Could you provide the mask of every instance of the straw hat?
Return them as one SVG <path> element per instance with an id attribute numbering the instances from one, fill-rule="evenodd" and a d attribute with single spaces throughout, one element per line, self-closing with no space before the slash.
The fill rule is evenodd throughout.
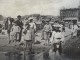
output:
<path id="1" fill-rule="evenodd" d="M 33 17 L 29 17 L 28 20 L 33 20 L 35 18 Z"/>

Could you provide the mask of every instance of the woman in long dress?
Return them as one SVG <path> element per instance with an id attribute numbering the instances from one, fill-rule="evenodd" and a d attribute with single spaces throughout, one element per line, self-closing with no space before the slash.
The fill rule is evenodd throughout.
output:
<path id="1" fill-rule="evenodd" d="M 32 42 L 34 43 L 35 41 L 35 37 L 36 25 L 33 21 L 33 19 L 30 19 L 30 24 L 29 22 L 30 25 L 31 37 Z"/>

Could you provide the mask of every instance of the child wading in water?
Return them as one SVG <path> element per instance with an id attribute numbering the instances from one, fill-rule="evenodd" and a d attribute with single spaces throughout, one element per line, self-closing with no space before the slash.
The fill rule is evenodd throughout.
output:
<path id="1" fill-rule="evenodd" d="M 24 41 L 26 41 L 26 49 L 30 49 L 32 46 L 31 33 L 30 29 L 30 25 L 28 24 L 27 23 L 26 27 L 23 32 L 24 34 Z"/>

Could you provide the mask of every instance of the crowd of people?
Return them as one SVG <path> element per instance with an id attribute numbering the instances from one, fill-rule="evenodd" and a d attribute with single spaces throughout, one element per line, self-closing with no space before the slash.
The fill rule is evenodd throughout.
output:
<path id="1" fill-rule="evenodd" d="M 62 32 L 64 31 L 63 26 L 61 23 L 57 22 L 55 22 L 55 23 L 51 25 L 49 22 L 49 21 L 50 20 L 46 21 L 46 23 L 43 28 L 42 33 L 42 40 L 45 40 L 45 44 L 43 45 L 50 45 L 55 48 L 52 50 L 55 52 L 58 50 L 61 55 L 62 52 L 62 47 L 61 43 L 64 42 L 64 36 Z"/>
<path id="2" fill-rule="evenodd" d="M 28 18 L 27 22 L 24 23 L 26 24 L 23 23 L 22 18 L 19 14 L 17 17 L 17 20 L 15 20 L 12 18 L 7 18 L 7 20 L 5 24 L 5 28 L 7 31 L 9 38 L 9 44 L 12 44 L 14 41 L 16 46 L 16 42 L 21 42 L 21 40 L 25 41 L 25 44 L 24 44 L 26 47 L 26 49 L 32 48 L 32 46 L 35 42 L 35 38 L 36 30 L 37 26 L 36 28 L 36 23 L 34 22 L 34 18 L 32 17 Z M 55 53 L 57 50 L 57 49 L 61 52 L 62 51 L 61 48 L 62 50 L 61 43 L 62 42 L 64 41 L 64 34 L 63 36 L 62 32 L 64 29 L 63 30 L 63 25 L 62 24 L 58 22 L 53 22 L 55 23 L 51 25 L 49 22 L 50 22 L 49 19 L 45 21 L 42 21 L 42 29 L 41 27 L 42 31 L 41 29 L 42 33 L 41 37 L 42 35 L 42 40 L 45 40 L 44 46 L 45 44 L 46 46 L 51 44 L 54 48 Z"/>
<path id="3" fill-rule="evenodd" d="M 19 44 L 24 43 L 22 44 L 26 46 L 26 50 L 27 48 L 31 53 L 31 49 L 35 43 L 36 42 L 35 39 L 37 32 L 37 26 L 35 22 L 34 21 L 35 18 L 33 17 L 29 17 L 27 21 L 24 23 L 21 16 L 19 15 L 17 16 L 17 20 L 16 20 L 13 18 L 8 17 L 3 28 L 2 32 L 8 31 L 7 32 L 9 39 L 9 44 L 15 43 L 15 47 L 17 45 L 16 42 L 22 42 Z M 62 44 L 64 41 L 65 36 L 64 36 L 63 32 L 65 32 L 65 24 L 63 24 L 60 22 L 56 21 L 52 24 L 51 24 L 49 19 L 45 20 L 47 21 L 42 21 L 41 26 L 41 30 L 39 31 L 43 32 L 41 34 L 41 40 L 42 40 L 46 41 L 44 42 L 44 46 L 51 46 L 52 52 L 53 50 L 56 54 L 57 50 L 61 56 L 62 50 Z M 45 59 L 46 60 L 50 57 L 48 57 L 49 55 L 49 49 L 45 49 L 47 50 L 44 50 L 43 56 Z M 74 32 L 77 31 L 78 27 L 77 25 L 72 25 L 71 28 L 69 24 L 69 28 L 71 29 L 72 27 L 72 36 Z M 3 32 L 2 34 L 4 34 Z"/>
<path id="4" fill-rule="evenodd" d="M 22 18 L 19 14 L 17 17 L 17 20 L 16 20 L 13 18 L 8 17 L 6 21 L 5 20 L 5 25 L 3 27 L 2 33 L 3 35 L 6 30 L 9 38 L 9 44 L 12 44 L 14 41 L 16 46 L 16 42 L 21 42 L 22 39 L 23 41 L 24 39 L 25 43 L 27 49 L 29 45 L 31 48 L 32 44 L 33 42 L 34 44 L 35 39 L 36 25 L 33 20 L 35 19 L 32 17 L 28 19 L 29 20 L 24 23 L 23 22 Z"/>

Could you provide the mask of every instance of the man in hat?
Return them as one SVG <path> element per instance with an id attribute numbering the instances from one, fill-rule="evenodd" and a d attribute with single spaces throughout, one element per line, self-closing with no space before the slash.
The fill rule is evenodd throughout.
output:
<path id="1" fill-rule="evenodd" d="M 52 27 L 50 23 L 49 25 L 49 21 L 50 20 L 46 21 L 46 23 L 43 29 L 44 31 L 44 35 L 45 41 L 45 45 L 48 45 L 49 43 L 50 32 L 52 31 Z"/>
<path id="2" fill-rule="evenodd" d="M 19 40 L 18 39 L 19 43 L 21 41 L 22 31 L 23 27 L 23 23 L 21 19 L 21 16 L 19 14 L 17 17 L 16 25 L 20 27 L 20 29 Z"/>

